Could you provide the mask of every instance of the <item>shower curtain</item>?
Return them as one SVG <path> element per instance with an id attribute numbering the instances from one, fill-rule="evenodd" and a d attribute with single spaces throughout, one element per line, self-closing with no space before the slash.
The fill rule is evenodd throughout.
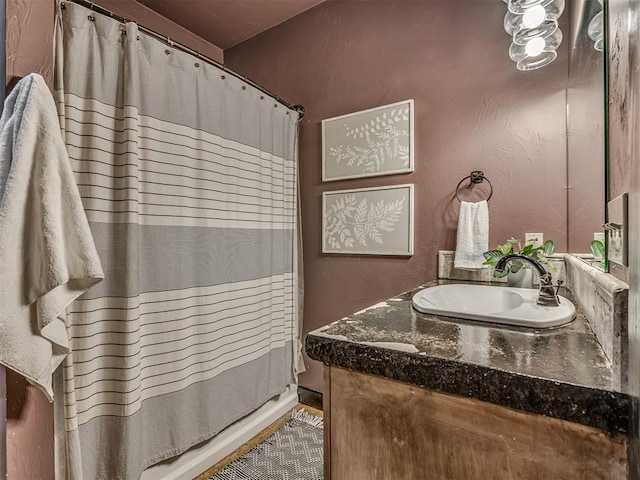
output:
<path id="1" fill-rule="evenodd" d="M 56 92 L 67 148 L 105 273 L 105 281 L 69 306 L 68 329 L 73 352 L 64 362 L 63 377 L 67 479 L 137 479 L 145 468 L 210 438 L 237 419 L 243 417 L 294 382 L 297 344 L 296 208 L 296 140 L 298 115 L 244 82 L 138 30 L 136 23 L 124 24 L 68 2 L 58 12 L 56 32 Z"/>

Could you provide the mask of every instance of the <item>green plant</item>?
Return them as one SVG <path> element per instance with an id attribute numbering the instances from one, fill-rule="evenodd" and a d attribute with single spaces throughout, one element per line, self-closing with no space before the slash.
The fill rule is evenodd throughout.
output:
<path id="1" fill-rule="evenodd" d="M 606 272 L 605 260 L 606 254 L 605 246 L 603 242 L 599 240 L 593 240 L 590 244 L 590 250 L 594 257 L 594 261 L 593 266 Z"/>
<path id="2" fill-rule="evenodd" d="M 599 240 L 593 240 L 590 245 L 590 248 L 591 252 L 595 258 L 604 258 L 605 256 L 605 247 L 603 242 Z"/>
<path id="3" fill-rule="evenodd" d="M 485 260 L 484 265 L 495 265 L 501 257 L 515 253 L 528 256 L 535 259 L 542 264 L 546 266 L 552 271 L 556 271 L 556 267 L 546 258 L 554 253 L 555 247 L 552 240 L 546 240 L 542 246 L 533 246 L 538 242 L 537 238 L 530 238 L 523 247 L 521 241 L 512 237 L 503 244 L 497 246 L 495 250 L 491 250 L 483 253 Z M 518 272 L 521 268 L 526 267 L 524 262 L 516 258 L 510 262 L 503 272 L 494 271 L 493 277 L 498 278 L 502 278 L 509 274 Z"/>

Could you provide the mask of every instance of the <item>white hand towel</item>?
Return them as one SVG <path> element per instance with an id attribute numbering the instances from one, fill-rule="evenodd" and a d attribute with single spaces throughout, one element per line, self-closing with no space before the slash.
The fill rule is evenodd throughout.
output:
<path id="1" fill-rule="evenodd" d="M 52 399 L 52 373 L 70 351 L 65 320 L 67 306 L 88 288 L 101 280 L 104 276 L 78 190 L 62 136 L 54 100 L 43 78 L 36 74 L 31 74 L 20 81 L 6 100 L 0 123 L 0 363 L 20 373 Z"/>
<path id="2" fill-rule="evenodd" d="M 454 267 L 458 269 L 476 270 L 488 267 L 482 264 L 485 260 L 482 253 L 488 250 L 489 230 L 489 224 L 488 205 L 486 200 L 478 202 L 468 202 L 462 201 L 460 207 L 457 234 L 457 242 L 454 260 Z"/>

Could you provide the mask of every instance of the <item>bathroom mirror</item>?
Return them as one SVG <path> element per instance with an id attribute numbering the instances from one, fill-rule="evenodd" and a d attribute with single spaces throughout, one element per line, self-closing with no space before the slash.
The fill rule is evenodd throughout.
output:
<path id="1" fill-rule="evenodd" d="M 593 20 L 602 9 L 599 0 L 573 0 L 568 2 L 565 13 L 569 22 L 569 29 L 566 37 L 568 52 L 567 121 L 567 222 L 568 252 L 581 254 L 590 252 L 590 244 L 595 232 L 601 232 L 605 217 L 606 166 L 605 149 L 605 113 L 606 97 L 604 65 L 606 52 L 596 50 L 594 41 L 589 35 L 589 25 L 593 28 L 598 20 Z"/>

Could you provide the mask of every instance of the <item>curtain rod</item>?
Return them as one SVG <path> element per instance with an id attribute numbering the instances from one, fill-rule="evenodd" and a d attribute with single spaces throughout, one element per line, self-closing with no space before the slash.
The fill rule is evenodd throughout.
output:
<path id="1" fill-rule="evenodd" d="M 267 90 L 262 86 L 239 74 L 229 69 L 223 64 L 215 60 L 201 54 L 197 51 L 190 48 L 169 38 L 136 22 L 133 23 L 137 23 L 139 30 L 176 49 L 189 54 L 211 65 L 216 67 L 264 93 L 289 109 L 296 111 L 299 116 L 299 122 L 304 117 L 305 109 L 303 105 L 293 105 L 289 103 L 275 94 Z M 122 23 L 126 23 L 130 21 L 105 8 L 86 0 L 66 0 L 59 3 L 63 10 L 67 1 L 86 7 L 93 11 L 103 15 L 108 16 Z"/>

